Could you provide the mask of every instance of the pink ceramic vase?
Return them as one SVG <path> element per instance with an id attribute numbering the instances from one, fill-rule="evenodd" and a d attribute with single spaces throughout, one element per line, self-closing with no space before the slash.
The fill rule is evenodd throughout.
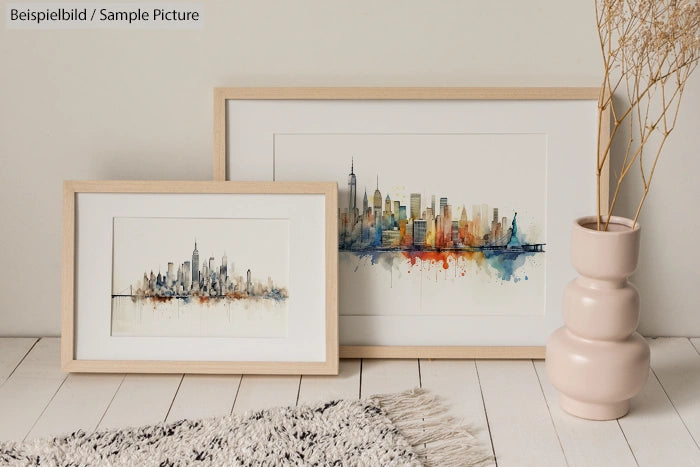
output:
<path id="1" fill-rule="evenodd" d="M 546 348 L 546 369 L 551 382 L 560 392 L 560 405 L 566 411 L 583 419 L 606 420 L 622 417 L 629 411 L 629 400 L 642 389 L 648 378 L 650 353 L 648 344 L 636 330 L 639 318 L 639 296 L 637 290 L 627 279 L 637 268 L 640 237 L 640 227 L 627 218 L 612 217 L 607 231 L 596 231 L 596 217 L 578 218 L 574 223 L 571 248 L 573 265 L 580 275 L 568 284 L 564 292 L 563 313 L 565 325 L 551 335 Z"/>

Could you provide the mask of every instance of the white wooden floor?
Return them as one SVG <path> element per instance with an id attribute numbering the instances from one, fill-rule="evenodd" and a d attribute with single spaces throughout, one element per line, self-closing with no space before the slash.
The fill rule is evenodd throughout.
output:
<path id="1" fill-rule="evenodd" d="M 342 360 L 338 377 L 289 376 L 121 375 L 63 374 L 59 368 L 59 340 L 55 338 L 0 338 L 0 440 L 19 440 L 70 432 L 78 429 L 91 430 L 210 416 L 280 405 L 290 405 L 335 398 L 354 398 L 377 393 L 393 392 L 421 386 L 444 396 L 454 412 L 480 430 L 477 436 L 493 449 L 497 466 L 685 466 L 700 465 L 700 339 L 672 338 L 649 339 L 652 350 L 652 371 L 645 389 L 633 401 L 631 414 L 617 421 L 591 422 L 569 416 L 558 408 L 556 392 L 547 380 L 543 361 Z"/>

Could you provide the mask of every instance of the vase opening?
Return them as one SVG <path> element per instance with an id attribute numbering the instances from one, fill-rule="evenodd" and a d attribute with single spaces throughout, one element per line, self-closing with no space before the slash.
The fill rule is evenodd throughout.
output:
<path id="1" fill-rule="evenodd" d="M 606 217 L 601 218 L 601 228 L 600 233 L 603 234 L 607 232 L 626 232 L 635 231 L 640 229 L 639 223 L 634 223 L 633 220 L 624 217 L 612 216 L 607 230 L 603 230 L 606 221 Z M 598 224 L 595 216 L 588 216 L 577 220 L 577 224 L 584 229 L 591 231 L 598 231 Z"/>
<path id="2" fill-rule="evenodd" d="M 614 223 L 611 222 L 608 226 L 607 232 L 615 232 L 630 231 L 631 227 L 626 225 Z M 597 222 L 584 224 L 581 226 L 586 229 L 593 230 L 597 230 Z M 601 226 L 601 231 L 603 231 L 604 225 L 603 223 Z"/>

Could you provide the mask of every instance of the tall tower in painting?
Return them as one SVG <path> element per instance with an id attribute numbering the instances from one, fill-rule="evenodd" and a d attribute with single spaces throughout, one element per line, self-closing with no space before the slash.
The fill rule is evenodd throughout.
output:
<path id="1" fill-rule="evenodd" d="M 348 212 L 351 216 L 355 213 L 356 207 L 356 176 L 354 173 L 354 157 L 351 163 L 351 171 L 348 177 L 348 183 L 349 199 Z"/>
<path id="2" fill-rule="evenodd" d="M 421 205 L 421 193 L 411 193 L 410 198 L 410 217 L 415 220 L 421 218 L 421 211 L 420 213 Z"/>
<path id="3" fill-rule="evenodd" d="M 368 202 L 368 198 L 366 188 L 365 189 L 363 200 L 363 214 L 367 212 L 369 206 Z"/>
<path id="4" fill-rule="evenodd" d="M 382 198 L 381 193 L 378 187 L 378 175 L 377 178 L 377 187 L 374 193 L 373 200 L 373 204 L 375 219 L 377 216 L 381 216 L 382 208 Z"/>
<path id="5" fill-rule="evenodd" d="M 247 295 L 251 295 L 253 287 L 252 286 L 252 282 L 251 271 L 249 268 L 247 271 L 246 287 L 246 291 Z"/>
<path id="6" fill-rule="evenodd" d="M 227 268 L 228 262 L 226 253 L 225 252 L 222 258 L 222 263 L 220 269 L 220 274 L 222 281 L 224 281 L 229 278 L 228 277 L 228 272 Z"/>
<path id="7" fill-rule="evenodd" d="M 194 288 L 194 284 L 199 284 L 199 253 L 197 247 L 197 243 L 195 239 L 194 249 L 192 255 L 192 283 Z"/>

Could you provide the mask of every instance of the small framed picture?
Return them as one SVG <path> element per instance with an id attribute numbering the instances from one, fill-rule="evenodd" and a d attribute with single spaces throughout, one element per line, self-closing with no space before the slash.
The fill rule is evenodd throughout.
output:
<path id="1" fill-rule="evenodd" d="M 337 279 L 337 183 L 248 182 L 67 181 L 64 186 L 62 369 L 71 372 L 242 373 L 271 374 L 338 374 Z"/>
<path id="2" fill-rule="evenodd" d="M 609 129 L 609 115 L 598 121 L 597 101 L 600 90 L 593 88 L 217 88 L 214 92 L 214 172 L 216 180 L 337 181 L 340 190 L 338 209 L 340 357 L 455 358 L 543 358 L 547 336 L 562 324 L 560 299 L 566 283 L 576 276 L 569 260 L 571 220 L 596 211 L 595 178 L 598 126 Z M 607 166 L 601 178 L 607 187 Z"/>

